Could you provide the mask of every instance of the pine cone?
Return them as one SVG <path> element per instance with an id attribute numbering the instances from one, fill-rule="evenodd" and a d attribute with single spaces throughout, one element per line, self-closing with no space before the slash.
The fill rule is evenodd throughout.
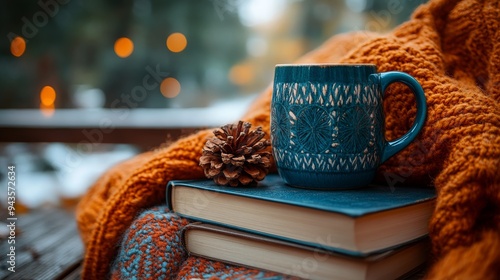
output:
<path id="1" fill-rule="evenodd" d="M 271 153 L 264 150 L 270 145 L 269 140 L 262 138 L 266 135 L 260 126 L 256 130 L 250 131 L 251 123 L 239 121 L 237 124 L 228 124 L 214 131 L 215 136 L 207 140 L 200 158 L 200 164 L 203 168 L 206 176 L 213 179 L 216 184 L 233 186 L 253 184 L 263 179 L 267 175 L 271 162 Z"/>

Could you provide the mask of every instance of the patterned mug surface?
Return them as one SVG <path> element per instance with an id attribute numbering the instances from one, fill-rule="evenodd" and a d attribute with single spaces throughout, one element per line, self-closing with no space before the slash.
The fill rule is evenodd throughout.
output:
<path id="1" fill-rule="evenodd" d="M 326 189 L 352 188 L 366 186 L 372 181 L 378 166 L 387 159 L 407 146 L 417 135 L 423 126 L 427 112 L 424 92 L 419 83 L 411 76 L 402 72 L 393 72 L 377 73 L 376 66 L 369 64 L 322 64 L 304 65 L 276 65 L 271 110 L 271 139 L 274 157 L 281 177 L 290 185 L 303 188 Z M 398 140 L 386 141 L 384 133 L 383 94 L 388 85 L 394 82 L 401 82 L 407 85 L 415 95 L 417 104 L 417 116 L 410 130 Z"/>

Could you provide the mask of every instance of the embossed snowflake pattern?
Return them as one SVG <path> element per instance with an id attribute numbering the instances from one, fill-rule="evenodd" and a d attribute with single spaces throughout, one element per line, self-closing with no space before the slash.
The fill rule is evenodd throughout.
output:
<path id="1" fill-rule="evenodd" d="M 371 120 L 366 111 L 359 107 L 353 107 L 348 109 L 340 115 L 338 123 L 338 138 L 344 152 L 349 153 L 359 153 L 365 150 L 369 145 L 372 127 Z"/>
<path id="2" fill-rule="evenodd" d="M 328 149 L 330 145 L 332 137 L 332 120 L 326 110 L 319 106 L 311 106 L 303 109 L 298 116 L 296 124 L 296 135 L 298 141 L 305 152 L 320 153 Z"/>
<path id="3" fill-rule="evenodd" d="M 271 115 L 271 137 L 272 145 L 278 148 L 283 148 L 287 146 L 289 142 L 290 134 L 290 123 L 287 116 L 287 111 L 284 106 L 280 105 L 281 104 L 277 104 L 272 108 Z"/>

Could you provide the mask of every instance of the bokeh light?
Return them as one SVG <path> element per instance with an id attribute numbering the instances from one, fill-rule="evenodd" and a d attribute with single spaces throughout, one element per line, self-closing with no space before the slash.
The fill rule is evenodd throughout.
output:
<path id="1" fill-rule="evenodd" d="M 47 106 L 53 106 L 56 99 L 56 93 L 53 87 L 49 86 L 44 86 L 41 91 L 40 94 L 40 100 L 42 105 Z"/>
<path id="2" fill-rule="evenodd" d="M 173 34 L 169 35 L 166 41 L 166 45 L 169 50 L 173 52 L 180 52 L 184 50 L 186 48 L 187 44 L 187 40 L 185 36 L 181 33 L 171 33 Z"/>
<path id="3" fill-rule="evenodd" d="M 117 56 L 122 57 L 120 58 L 125 58 L 131 55 L 134 49 L 134 46 L 133 41 L 126 37 L 122 37 L 122 38 L 117 39 L 114 45 L 114 50 Z"/>
<path id="4" fill-rule="evenodd" d="M 19 57 L 23 55 L 26 49 L 26 42 L 22 37 L 18 36 L 11 41 L 10 48 L 11 54 L 16 57 Z"/>
<path id="5" fill-rule="evenodd" d="M 252 65 L 250 64 L 237 64 L 232 67 L 229 72 L 229 80 L 234 84 L 240 86 L 248 85 L 252 83 L 254 81 L 255 77 L 255 71 Z"/>
<path id="6" fill-rule="evenodd" d="M 173 98 L 177 96 L 180 92 L 181 88 L 181 86 L 178 80 L 174 78 L 170 77 L 168 77 L 163 80 L 160 86 L 160 90 L 163 96 L 167 98 Z"/>

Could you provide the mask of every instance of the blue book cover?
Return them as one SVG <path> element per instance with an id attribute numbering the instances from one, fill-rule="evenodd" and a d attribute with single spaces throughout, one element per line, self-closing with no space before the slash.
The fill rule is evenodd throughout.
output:
<path id="1" fill-rule="evenodd" d="M 167 204 L 171 210 L 186 218 L 246 231 L 301 244 L 353 255 L 364 256 L 397 247 L 421 238 L 427 234 L 427 224 L 434 207 L 435 189 L 426 187 L 405 187 L 391 188 L 387 186 L 369 186 L 362 188 L 346 190 L 312 190 L 296 188 L 286 185 L 277 174 L 270 174 L 255 187 L 238 187 L 218 186 L 211 180 L 174 180 L 167 184 Z"/>

